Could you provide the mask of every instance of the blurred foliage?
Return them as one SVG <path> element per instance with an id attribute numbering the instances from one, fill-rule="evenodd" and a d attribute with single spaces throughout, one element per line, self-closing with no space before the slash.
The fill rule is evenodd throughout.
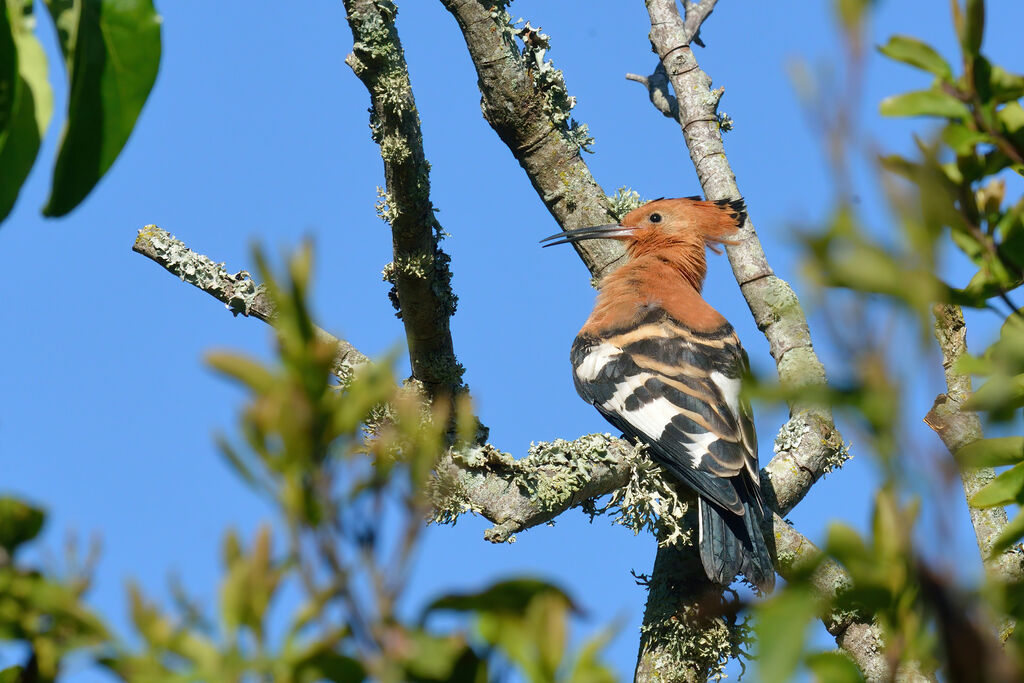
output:
<path id="1" fill-rule="evenodd" d="M 68 102 L 67 123 L 57 156 L 49 201 L 43 211 L 46 216 L 64 216 L 77 206 L 111 167 L 127 140 L 156 79 L 161 53 L 160 18 L 150 0 L 45 0 L 45 6 L 57 32 L 68 78 Z M 46 55 L 35 33 L 37 22 L 32 0 L 4 0 L 0 5 L 0 177 L 0 222 L 8 216 L 33 165 L 53 113 L 53 95 Z"/>
<path id="2" fill-rule="evenodd" d="M 129 586 L 130 618 L 139 646 L 132 646 L 110 634 L 80 601 L 88 581 L 48 577 L 10 564 L 19 547 L 33 539 L 42 527 L 42 512 L 16 500 L 0 499 L 0 640 L 28 643 L 30 656 L 22 667 L 0 671 L 0 681 L 53 680 L 64 655 L 83 648 L 118 678 L 131 682 L 206 681 L 273 681 L 277 683 L 311 683 L 315 681 L 458 681 L 481 683 L 515 674 L 530 682 L 601 683 L 615 679 L 599 655 L 609 636 L 605 632 L 573 652 L 569 646 L 569 622 L 577 608 L 562 590 L 542 580 L 515 578 L 472 592 L 440 596 L 416 614 L 403 600 L 429 510 L 423 488 L 436 462 L 452 446 L 475 436 L 476 424 L 466 401 L 456 402 L 458 415 L 447 415 L 447 400 L 429 408 L 414 385 L 396 383 L 390 361 L 363 366 L 341 387 L 331 371 L 337 348 L 319 336 L 306 305 L 312 253 L 307 246 L 289 259 L 284 277 L 276 278 L 259 252 L 255 259 L 274 307 L 277 356 L 271 363 L 228 352 L 210 353 L 209 365 L 244 389 L 248 398 L 239 418 L 238 439 L 220 438 L 223 455 L 240 477 L 274 506 L 275 520 L 258 528 L 248 541 L 233 529 L 224 534 L 221 556 L 223 571 L 215 611 L 173 585 L 174 605 L 165 609 L 134 585 Z"/>
<path id="3" fill-rule="evenodd" d="M 0 642 L 18 642 L 27 646 L 28 656 L 23 665 L 0 670 L 0 682 L 32 681 L 47 682 L 56 680 L 61 660 L 70 652 L 84 648 L 94 648 L 108 641 L 109 634 L 104 624 L 81 600 L 89 585 L 88 566 L 76 572 L 77 558 L 72 544 L 67 550 L 68 570 L 65 575 L 47 572 L 17 560 L 22 546 L 33 541 L 43 528 L 45 517 L 43 510 L 13 498 L 1 497 L 0 502 Z"/>
<path id="4" fill-rule="evenodd" d="M 992 63 L 983 51 L 985 8 L 983 0 L 950 3 L 961 50 L 956 68 L 936 49 L 918 38 L 894 35 L 878 50 L 888 58 L 909 65 L 931 81 L 929 87 L 888 97 L 878 107 L 884 117 L 925 117 L 938 127 L 914 138 L 915 155 L 875 154 L 875 145 L 861 143 L 849 112 L 857 110 L 870 3 L 837 0 L 835 10 L 848 47 L 844 84 L 810 85 L 806 70 L 796 70 L 800 92 L 825 95 L 815 114 L 835 109 L 846 113 L 817 118 L 832 165 L 837 195 L 836 206 L 822 228 L 803 232 L 804 269 L 825 302 L 823 318 L 847 362 L 827 388 L 810 397 L 806 391 L 759 387 L 762 396 L 802 399 L 831 405 L 857 421 L 862 437 L 857 450 L 877 455 L 885 485 L 875 494 L 871 530 L 864 536 L 845 524 L 832 524 L 818 561 L 809 563 L 757 609 L 761 675 L 765 681 L 788 681 L 803 666 L 821 681 L 861 681 L 861 674 L 842 654 L 813 652 L 803 636 L 815 618 L 856 615 L 880 625 L 885 641 L 885 658 L 893 665 L 931 672 L 948 681 L 1021 681 L 1024 638 L 1012 623 L 1024 615 L 1023 587 L 993 575 L 982 584 L 963 586 L 928 565 L 914 539 L 920 491 L 928 486 L 911 454 L 927 450 L 910 438 L 901 406 L 922 371 L 906 359 L 915 352 L 892 342 L 917 330 L 922 349 L 930 347 L 934 305 L 947 304 L 989 310 L 1004 320 L 999 338 L 976 356 L 963 355 L 951 371 L 981 377 L 983 382 L 962 409 L 979 411 L 989 422 L 1019 422 L 1024 401 L 1024 316 L 1012 300 L 1024 280 L 1024 198 L 1019 194 L 1024 167 L 1024 78 Z M 1024 503 L 1024 436 L 975 439 L 954 454 L 962 468 L 1013 466 L 996 476 L 969 501 L 976 508 Z M 869 222 L 876 218 L 858 204 L 854 188 L 854 157 L 862 148 L 873 151 L 867 163 L 888 201 L 888 229 L 873 229 Z M 847 570 L 851 583 L 837 587 L 835 600 L 823 600 L 819 585 L 825 563 L 835 561 Z M 1002 530 L 991 553 L 1022 552 L 1015 544 L 1024 536 L 1024 512 Z M 965 281 L 949 281 L 942 275 L 953 258 L 973 265 L 974 273 Z"/>

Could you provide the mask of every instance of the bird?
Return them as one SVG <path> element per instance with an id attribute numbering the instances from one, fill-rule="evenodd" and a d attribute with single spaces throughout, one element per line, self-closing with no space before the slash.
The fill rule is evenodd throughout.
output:
<path id="1" fill-rule="evenodd" d="M 740 575 L 763 592 L 771 592 L 775 582 L 774 564 L 761 527 L 769 513 L 760 490 L 757 444 L 750 405 L 740 393 L 742 376 L 749 370 L 748 358 L 731 324 L 701 297 L 707 267 L 706 246 L 719 254 L 718 245 L 737 243 L 729 239 L 743 224 L 747 212 L 742 199 L 705 201 L 698 197 L 655 199 L 627 213 L 619 223 L 567 230 L 541 240 L 545 247 L 594 239 L 614 239 L 625 243 L 626 261 L 602 280 L 594 308 L 572 344 L 570 357 L 576 392 L 627 438 L 646 445 L 648 454 L 672 477 L 698 495 L 698 551 L 707 577 L 725 587 Z"/>

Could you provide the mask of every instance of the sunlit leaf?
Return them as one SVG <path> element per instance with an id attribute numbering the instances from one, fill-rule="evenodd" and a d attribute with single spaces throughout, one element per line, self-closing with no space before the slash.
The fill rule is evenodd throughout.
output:
<path id="1" fill-rule="evenodd" d="M 805 663 L 819 683 L 858 683 L 864 680 L 860 670 L 847 654 L 836 652 L 821 652 L 810 655 L 806 658 Z"/>
<path id="2" fill-rule="evenodd" d="M 801 588 L 790 588 L 775 595 L 758 606 L 755 630 L 758 646 L 759 679 L 765 683 L 786 683 L 792 680 L 795 672 L 803 657 L 803 650 L 809 625 L 818 613 L 815 598 L 808 590 Z"/>
<path id="3" fill-rule="evenodd" d="M 268 391 L 275 386 L 276 379 L 272 372 L 258 360 L 246 357 L 239 354 L 222 352 L 211 352 L 206 355 L 206 362 L 213 368 L 224 374 L 237 380 L 256 392 L 260 393 Z"/>
<path id="4" fill-rule="evenodd" d="M 985 382 L 971 397 L 965 405 L 969 410 L 982 411 L 992 411 L 1005 413 L 1016 409 L 1024 405 L 1024 375 L 1009 376 L 1002 373 L 996 373 Z"/>
<path id="5" fill-rule="evenodd" d="M 970 113 L 965 104 L 947 93 L 936 90 L 911 91 L 910 92 L 885 98 L 881 103 L 879 108 L 882 115 L 897 117 L 929 116 L 959 119 L 969 119 Z"/>
<path id="6" fill-rule="evenodd" d="M 966 0 L 966 4 L 961 37 L 961 43 L 967 56 L 974 57 L 978 55 L 982 45 L 985 21 L 985 5 L 984 0 Z"/>
<path id="7" fill-rule="evenodd" d="M 50 0 L 46 3 L 60 32 L 69 74 L 68 118 L 55 167 L 50 197 L 43 213 L 48 216 L 66 215 L 83 200 L 114 162 L 127 140 L 155 81 L 161 54 L 160 18 L 150 0 L 96 0 L 72 3 Z"/>
<path id="8" fill-rule="evenodd" d="M 929 72 L 946 80 L 952 80 L 952 71 L 945 59 L 931 46 L 913 37 L 897 35 L 891 37 L 887 44 L 879 48 L 880 52 L 891 58 L 911 65 Z"/>
<path id="9" fill-rule="evenodd" d="M 1021 539 L 1024 535 L 1024 509 L 1018 511 L 1017 515 L 1006 525 L 994 541 L 990 553 L 990 557 L 996 556 L 1004 551 Z"/>
<path id="10" fill-rule="evenodd" d="M 10 121 L 10 133 L 0 147 L 0 175 L 4 180 L 0 184 L 0 222 L 8 215 L 12 209 L 23 184 L 35 162 L 42 139 L 51 119 L 53 107 L 53 93 L 48 79 L 46 55 L 40 43 L 31 30 L 32 18 L 29 13 L 11 24 L 14 43 L 17 49 L 18 86 Z"/>
<path id="11" fill-rule="evenodd" d="M 1024 437 L 1015 436 L 997 438 L 979 439 L 970 443 L 958 450 L 955 455 L 959 463 L 966 467 L 995 467 L 1015 464 L 1024 461 Z"/>
<path id="12" fill-rule="evenodd" d="M 942 138 L 944 142 L 950 146 L 957 155 L 964 155 L 972 153 L 978 144 L 991 143 L 992 139 L 988 134 L 973 130 L 962 124 L 958 123 L 951 123 L 943 129 Z"/>
<path id="13" fill-rule="evenodd" d="M 1002 473 L 976 493 L 969 501 L 973 507 L 984 508 L 1024 502 L 1024 462 Z"/>

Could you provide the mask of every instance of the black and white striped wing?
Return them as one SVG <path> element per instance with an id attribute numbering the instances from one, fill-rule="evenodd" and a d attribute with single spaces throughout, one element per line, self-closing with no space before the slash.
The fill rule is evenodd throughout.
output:
<path id="1" fill-rule="evenodd" d="M 647 443 L 654 459 L 704 497 L 741 517 L 752 494 L 760 505 L 756 438 L 749 407 L 740 398 L 740 383 L 749 362 L 730 324 L 709 333 L 694 332 L 663 314 L 633 328 L 600 337 L 581 335 L 574 342 L 571 358 L 577 392 L 625 434 Z"/>

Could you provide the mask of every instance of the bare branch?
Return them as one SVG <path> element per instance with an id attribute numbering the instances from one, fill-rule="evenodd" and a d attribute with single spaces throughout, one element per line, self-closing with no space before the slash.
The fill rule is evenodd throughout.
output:
<path id="1" fill-rule="evenodd" d="M 687 41 L 687 27 L 673 0 L 645 0 L 651 21 L 651 42 L 667 73 L 677 97 L 682 131 L 705 195 L 710 199 L 741 198 L 734 175 L 725 155 L 717 114 L 717 105 L 725 89 L 710 90 L 711 80 L 700 68 Z M 805 315 L 792 288 L 772 271 L 749 217 L 741 231 L 739 244 L 726 247 L 734 274 L 757 324 L 768 339 L 771 353 L 776 362 L 781 384 L 789 388 L 824 386 L 825 371 L 813 348 Z M 844 461 L 847 455 L 841 438 L 835 429 L 830 409 L 811 402 L 795 401 L 790 405 L 791 418 L 780 433 L 776 455 L 766 468 L 767 476 L 762 481 L 766 486 L 769 500 L 781 514 L 785 514 L 799 502 L 818 478 Z"/>
<path id="2" fill-rule="evenodd" d="M 484 116 L 524 169 L 548 210 L 563 229 L 611 223 L 616 220 L 609 212 L 609 201 L 581 157 L 579 134 L 582 128 L 568 115 L 574 100 L 567 95 L 561 75 L 544 57 L 547 46 L 547 38 L 528 25 L 520 29 L 513 27 L 509 16 L 500 6 L 492 9 L 478 0 L 441 0 L 460 26 L 479 79 Z M 599 278 L 617 266 L 624 253 L 621 244 L 614 240 L 593 240 L 575 243 L 574 247 L 592 274 Z M 516 37 L 523 39 L 523 53 L 516 46 Z"/>
<path id="3" fill-rule="evenodd" d="M 641 83 L 648 89 L 649 97 L 653 105 L 665 116 L 677 120 L 679 116 L 678 103 L 675 97 L 670 93 L 668 77 L 663 65 L 659 62 L 653 74 L 647 77 L 630 73 L 626 74 L 626 79 Z"/>
<path id="4" fill-rule="evenodd" d="M 683 0 L 684 9 L 685 11 L 684 34 L 687 44 L 692 42 L 702 47 L 706 47 L 700 37 L 700 30 L 704 22 L 710 15 L 713 11 L 718 0 L 699 0 L 695 2 L 691 0 Z"/>
<path id="5" fill-rule="evenodd" d="M 371 100 L 371 130 L 384 162 L 386 189 L 378 206 L 382 217 L 391 224 L 393 239 L 393 261 L 385 270 L 385 276 L 394 286 L 393 301 L 404 324 L 414 378 L 420 381 L 430 396 L 453 395 L 462 389 L 463 369 L 455 357 L 449 321 L 455 310 L 457 300 L 451 289 L 447 255 L 440 249 L 438 241 L 441 230 L 430 199 L 429 167 L 424 154 L 420 125 L 403 50 L 394 22 L 398 10 L 390 0 L 345 0 L 344 4 L 354 41 L 353 51 L 345 60 L 368 89 Z"/>
<path id="6" fill-rule="evenodd" d="M 984 437 L 981 422 L 977 413 L 962 409 L 972 392 L 970 375 L 958 373 L 954 368 L 956 361 L 967 353 L 965 323 L 960 306 L 939 304 L 934 307 L 935 322 L 934 331 L 942 352 L 947 392 L 938 396 L 924 420 L 938 435 L 952 455 L 966 445 Z M 968 509 L 986 570 L 993 576 L 1004 581 L 1021 581 L 1024 577 L 1024 558 L 1012 549 L 991 558 L 991 549 L 995 540 L 1009 521 L 1004 507 L 980 509 L 969 505 Z M 960 472 L 965 495 L 968 500 L 997 475 L 991 467 L 974 468 L 961 467 Z"/>
<path id="7" fill-rule="evenodd" d="M 246 270 L 231 274 L 226 270 L 223 263 L 217 263 L 208 257 L 193 251 L 166 231 L 154 225 L 147 225 L 139 231 L 132 250 L 149 258 L 183 281 L 196 287 L 224 303 L 226 308 L 234 314 L 254 317 L 268 323 L 272 322 L 275 316 L 273 305 L 261 284 L 255 282 Z M 317 327 L 317 335 L 323 340 L 337 345 L 338 352 L 333 367 L 334 374 L 343 382 L 348 380 L 356 368 L 369 362 L 368 358 L 346 341 Z"/>

